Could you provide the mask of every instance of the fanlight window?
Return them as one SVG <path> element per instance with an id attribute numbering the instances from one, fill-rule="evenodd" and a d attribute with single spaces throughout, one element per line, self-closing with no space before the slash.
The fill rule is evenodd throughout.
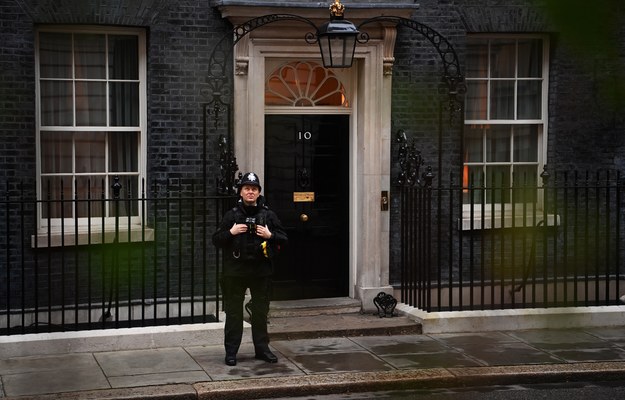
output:
<path id="1" fill-rule="evenodd" d="M 314 62 L 291 62 L 281 66 L 272 72 L 266 82 L 265 99 L 266 106 L 289 106 L 300 107 L 335 106 L 350 107 L 344 86 L 332 71 L 326 69 Z"/>

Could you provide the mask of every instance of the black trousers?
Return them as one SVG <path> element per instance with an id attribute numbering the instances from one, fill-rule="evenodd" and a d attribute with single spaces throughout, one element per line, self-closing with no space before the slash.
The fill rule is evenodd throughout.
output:
<path id="1" fill-rule="evenodd" d="M 225 350 L 227 354 L 237 354 L 241 343 L 243 331 L 243 304 L 246 291 L 249 287 L 251 296 L 251 316 L 252 336 L 253 342 L 256 352 L 261 352 L 269 350 L 269 338 L 267 330 L 267 316 L 269 309 L 271 282 L 271 277 L 236 277 L 224 276 L 222 279 L 222 286 L 224 302 L 224 309 L 226 316 L 224 333 L 225 337 L 224 342 Z"/>

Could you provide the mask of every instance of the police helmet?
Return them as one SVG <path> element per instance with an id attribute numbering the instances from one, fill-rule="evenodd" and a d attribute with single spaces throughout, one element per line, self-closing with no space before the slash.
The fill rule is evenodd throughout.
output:
<path id="1" fill-rule="evenodd" d="M 262 189 L 259 177 L 255 173 L 251 172 L 248 172 L 243 175 L 239 181 L 238 186 L 239 191 L 245 185 L 249 185 L 258 187 L 260 192 Z"/>

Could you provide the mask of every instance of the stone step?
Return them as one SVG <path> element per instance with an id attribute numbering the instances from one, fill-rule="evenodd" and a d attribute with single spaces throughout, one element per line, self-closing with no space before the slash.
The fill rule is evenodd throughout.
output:
<path id="1" fill-rule="evenodd" d="M 271 340 L 292 340 L 330 337 L 379 336 L 414 334 L 422 334 L 422 325 L 404 316 L 398 316 L 381 318 L 376 314 L 350 313 L 352 314 L 335 314 L 278 318 L 269 318 L 268 330 Z"/>
<path id="2" fill-rule="evenodd" d="M 343 297 L 338 298 L 332 298 L 310 299 L 299 300 L 277 301 L 272 301 L 270 305 L 269 318 L 283 318 L 309 316 L 330 315 L 360 313 L 361 309 L 361 303 L 359 300 Z"/>
<path id="3" fill-rule="evenodd" d="M 271 303 L 268 328 L 271 340 L 288 340 L 329 337 L 417 334 L 422 333 L 422 325 L 405 316 L 397 316 L 381 318 L 377 313 L 361 313 L 361 304 L 359 300 L 348 298 L 326 298 L 320 299 L 285 301 L 275 301 Z"/>

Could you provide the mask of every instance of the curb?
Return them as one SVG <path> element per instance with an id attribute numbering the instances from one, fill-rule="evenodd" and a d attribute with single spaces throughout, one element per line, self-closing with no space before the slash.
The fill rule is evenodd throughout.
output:
<path id="1" fill-rule="evenodd" d="M 137 400 L 141 399 L 156 400 L 249 400 L 282 397 L 307 396 L 392 390 L 421 389 L 445 387 L 475 387 L 493 385 L 570 382 L 590 380 L 612 381 L 625 379 L 625 361 L 621 362 L 595 362 L 563 364 L 454 368 L 442 368 L 373 372 L 317 374 L 313 375 L 243 379 L 229 381 L 201 382 L 193 384 L 176 384 L 135 388 L 111 389 L 33 396 L 8 397 L 3 400 Z"/>
<path id="2" fill-rule="evenodd" d="M 446 369 L 442 368 L 378 372 L 340 373 L 310 375 L 303 377 L 263 378 L 235 381 L 227 381 L 200 383 L 194 385 L 198 392 L 198 399 L 205 400 L 211 399 L 228 400 L 259 399 L 283 397 L 307 396 L 392 390 L 421 389 L 447 387 L 473 387 L 491 385 L 565 382 L 591 380 L 618 380 L 625 379 L 625 362 L 602 363 L 554 364 L 550 365 L 453 368 Z"/>

